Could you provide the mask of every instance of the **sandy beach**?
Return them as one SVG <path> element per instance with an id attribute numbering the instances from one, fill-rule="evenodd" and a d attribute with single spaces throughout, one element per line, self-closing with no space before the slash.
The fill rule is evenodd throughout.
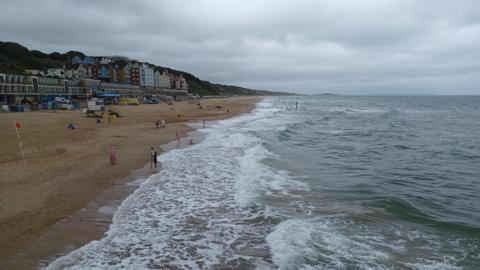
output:
<path id="1" fill-rule="evenodd" d="M 0 138 L 1 144 L 0 167 L 0 265 L 6 262 L 49 229 L 54 224 L 85 206 L 102 192 L 131 174 L 133 170 L 142 169 L 149 160 L 149 147 L 154 146 L 157 151 L 161 151 L 159 146 L 175 139 L 175 132 L 183 136 L 194 129 L 185 124 L 189 121 L 222 119 L 252 110 L 261 97 L 242 97 L 236 98 L 209 100 L 201 100 L 202 108 L 195 104 L 180 102 L 173 105 L 159 104 L 132 106 L 109 106 L 108 108 L 119 112 L 124 117 L 112 119 L 111 124 L 105 119 L 98 127 L 94 118 L 88 118 L 79 111 L 40 111 L 21 113 L 0 114 Z M 21 123 L 20 133 L 22 140 L 25 157 L 24 165 L 14 126 L 15 121 Z M 118 162 L 116 166 L 109 165 L 109 152 L 112 146 L 116 147 Z M 166 128 L 155 128 L 155 120 L 166 120 Z M 71 122 L 77 127 L 74 131 L 66 128 Z M 182 143 L 188 143 L 185 138 Z"/>

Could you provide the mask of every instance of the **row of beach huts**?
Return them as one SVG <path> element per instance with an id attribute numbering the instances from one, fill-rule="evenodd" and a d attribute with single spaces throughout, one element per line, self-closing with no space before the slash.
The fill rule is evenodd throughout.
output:
<path id="1" fill-rule="evenodd" d="M 84 79 L 69 79 L 19 74 L 0 74 L 0 104 L 2 111 L 6 112 L 23 111 L 45 109 L 78 109 L 88 107 L 88 101 L 94 99 L 97 104 L 101 99 L 101 103 L 112 104 L 135 105 L 143 103 L 157 103 L 162 101 L 187 100 L 198 98 L 198 96 L 191 94 L 187 90 L 183 90 L 155 87 L 144 87 L 137 85 L 113 83 L 88 78 Z"/>

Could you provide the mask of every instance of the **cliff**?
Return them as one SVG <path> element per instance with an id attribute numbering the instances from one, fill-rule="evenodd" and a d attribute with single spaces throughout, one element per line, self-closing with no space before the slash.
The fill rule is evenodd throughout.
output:
<path id="1" fill-rule="evenodd" d="M 46 53 L 36 50 L 31 50 L 15 42 L 0 42 L 0 73 L 18 73 L 23 74 L 27 69 L 45 70 L 49 68 L 61 68 L 77 55 L 84 58 L 86 54 L 76 51 L 69 51 L 65 53 L 54 52 L 50 53 Z M 190 73 L 169 68 L 155 65 L 155 70 L 166 70 L 175 75 L 183 75 L 189 86 L 189 91 L 203 96 L 208 95 L 286 95 L 290 93 L 278 92 L 250 89 L 237 86 L 217 84 L 203 80 Z M 127 59 L 126 57 L 121 57 Z"/>

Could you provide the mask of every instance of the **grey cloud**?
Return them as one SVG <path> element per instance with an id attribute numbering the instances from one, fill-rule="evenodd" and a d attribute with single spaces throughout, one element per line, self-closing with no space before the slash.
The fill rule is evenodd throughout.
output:
<path id="1" fill-rule="evenodd" d="M 234 1 L 210 0 L 156 1 L 152 0 L 130 1 L 125 0 L 47 1 L 8 0 L 0 2 L 0 39 L 20 42 L 32 49 L 52 51 L 80 50 L 93 55 L 107 54 L 120 55 L 188 71 L 215 82 L 236 84 L 259 89 L 284 90 L 308 93 L 331 91 L 349 94 L 479 94 L 480 71 L 480 16 L 480 3 L 476 1 L 393 0 L 337 1 L 292 0 Z"/>

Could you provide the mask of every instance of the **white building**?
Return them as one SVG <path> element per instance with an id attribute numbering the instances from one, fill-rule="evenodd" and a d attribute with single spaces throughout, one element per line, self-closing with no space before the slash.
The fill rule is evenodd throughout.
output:
<path id="1" fill-rule="evenodd" d="M 163 71 L 165 72 L 156 71 L 155 74 L 154 78 L 155 86 L 161 88 L 170 88 L 171 86 L 171 79 L 170 75 L 167 72 Z"/>
<path id="2" fill-rule="evenodd" d="M 108 64 L 112 62 L 113 60 L 109 57 L 102 57 L 100 61 L 98 62 L 101 64 Z"/>
<path id="3" fill-rule="evenodd" d="M 44 76 L 44 72 L 40 70 L 30 69 L 28 69 L 24 71 L 26 72 L 26 73 L 30 75 L 39 76 Z"/>
<path id="4" fill-rule="evenodd" d="M 61 68 L 49 68 L 51 69 L 47 69 L 47 76 L 52 76 L 58 78 L 64 78 L 65 76 L 65 70 Z"/>
<path id="5" fill-rule="evenodd" d="M 78 70 L 76 69 L 68 69 L 66 70 L 65 71 L 65 76 L 67 79 L 71 79 L 78 78 L 79 76 Z"/>
<path id="6" fill-rule="evenodd" d="M 148 66 L 148 64 L 144 63 L 140 65 L 139 69 L 140 81 L 140 85 L 143 86 L 153 86 L 155 85 L 154 74 L 154 69 Z"/>

